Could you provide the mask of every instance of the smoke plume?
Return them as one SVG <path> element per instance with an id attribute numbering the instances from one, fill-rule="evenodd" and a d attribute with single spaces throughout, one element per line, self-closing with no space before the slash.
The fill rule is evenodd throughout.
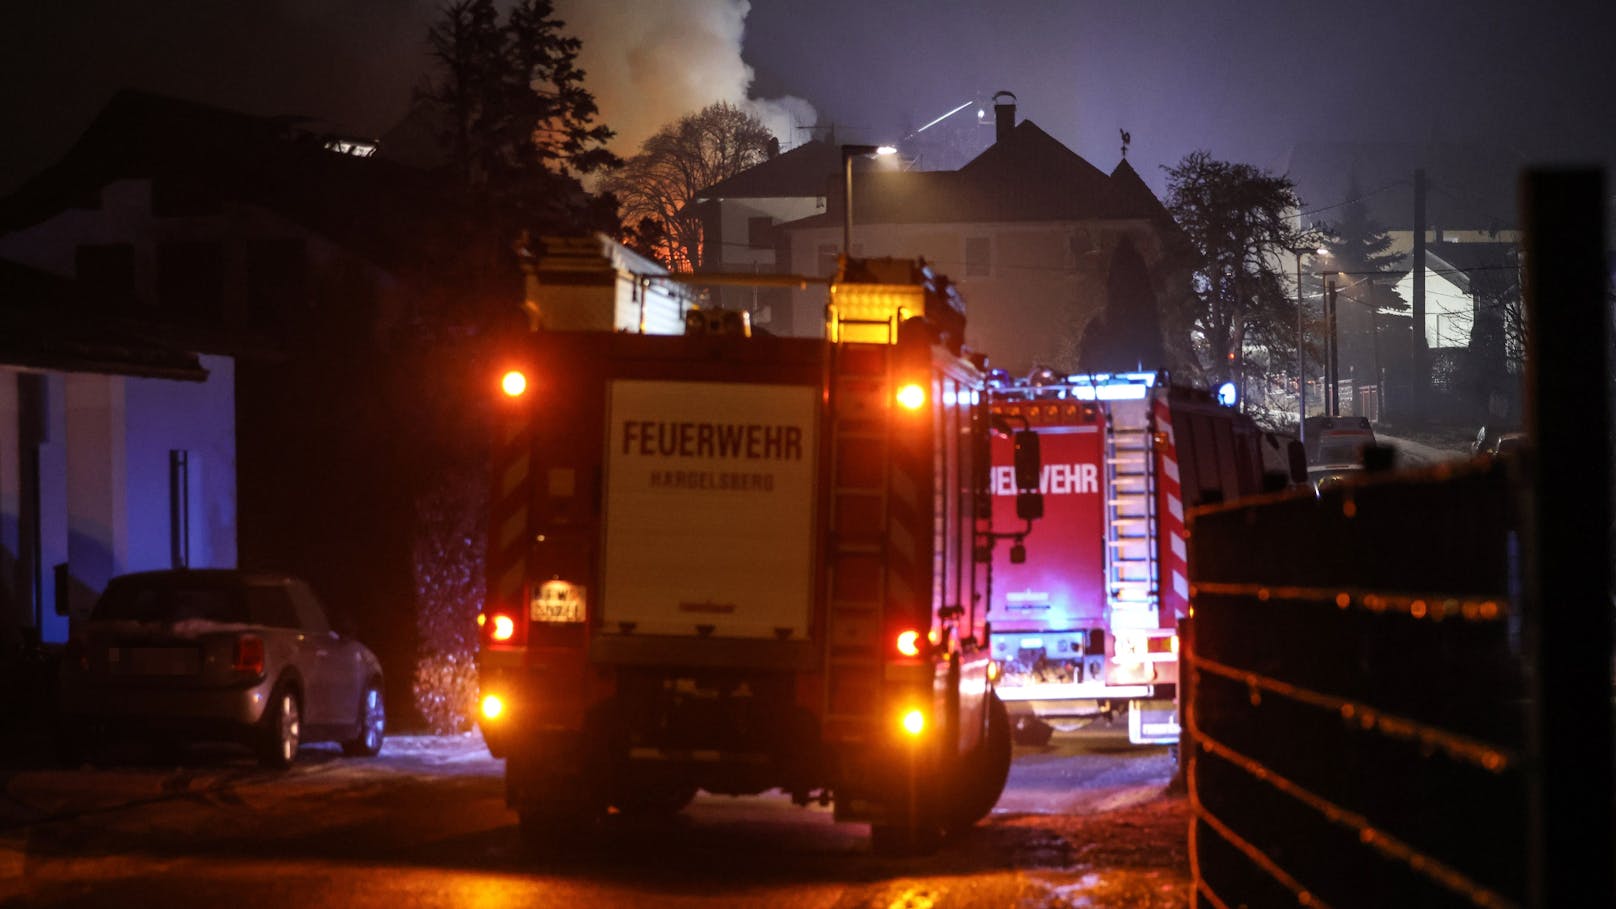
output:
<path id="1" fill-rule="evenodd" d="M 556 0 L 556 16 L 565 22 L 565 31 L 582 41 L 579 64 L 586 71 L 585 84 L 600 106 L 600 121 L 617 132 L 610 148 L 626 158 L 638 152 L 642 143 L 661 127 L 716 102 L 727 101 L 757 115 L 787 149 L 801 142 L 799 127 L 812 125 L 817 118 L 813 107 L 801 98 L 753 99 L 748 96 L 754 73 L 741 57 L 745 19 L 751 7 L 747 0 Z"/>

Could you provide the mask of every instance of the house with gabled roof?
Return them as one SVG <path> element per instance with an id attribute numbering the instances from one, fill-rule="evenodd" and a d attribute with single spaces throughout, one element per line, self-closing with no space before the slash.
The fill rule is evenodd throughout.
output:
<path id="1" fill-rule="evenodd" d="M 193 460 L 192 469 L 237 480 L 232 563 L 291 571 L 310 580 L 327 601 L 352 613 L 383 659 L 414 660 L 412 604 L 412 453 L 421 443 L 403 445 L 397 430 L 426 403 L 406 396 L 397 380 L 404 350 L 418 352 L 415 336 L 420 313 L 438 301 L 473 292 L 450 279 L 457 226 L 438 180 L 377 153 L 375 143 L 340 135 L 296 118 L 257 116 L 142 92 L 124 91 L 112 98 L 64 157 L 0 201 L 0 257 L 82 292 L 45 302 L 65 324 L 86 319 L 85 297 L 99 302 L 104 330 L 133 336 L 131 324 L 156 324 L 179 348 L 201 357 L 201 371 L 229 384 L 235 400 L 230 420 L 203 410 L 192 416 L 230 437 L 230 453 Z M 410 673 L 401 666 L 388 677 L 394 704 L 409 703 Z M 511 267 L 509 312 L 519 318 L 520 273 Z M 85 595 L 93 595 L 106 570 L 84 576 Z M 121 571 L 136 563 L 113 557 L 108 569 Z M 460 373 L 445 372 L 439 384 L 458 382 Z M 234 369 L 218 369 L 212 357 L 227 358 Z"/>
<path id="2" fill-rule="evenodd" d="M 59 644 L 67 638 L 72 616 L 81 615 L 110 576 L 128 571 L 173 567 L 231 567 L 237 563 L 233 357 L 199 353 L 155 321 L 130 315 L 124 300 L 104 297 L 81 283 L 0 259 L 0 646 L 0 662 L 17 657 L 19 644 Z M 0 694 L 14 705 L 40 691 Z"/>
<path id="3" fill-rule="evenodd" d="M 851 251 L 855 257 L 922 258 L 957 285 L 967 304 L 967 343 L 988 354 L 993 364 L 1021 374 L 1039 364 L 1075 371 L 1081 331 L 1105 303 L 1106 278 L 1112 255 L 1122 237 L 1130 237 L 1152 269 L 1160 303 L 1187 287 L 1188 273 L 1170 274 L 1171 249 L 1182 237 L 1167 211 L 1125 160 L 1108 175 L 1028 121 L 1016 123 L 1014 102 L 997 104 L 998 128 L 994 144 L 958 171 L 906 171 L 869 163 L 853 173 Z M 820 277 L 833 275 L 845 231 L 840 151 L 829 143 L 811 143 L 777 160 L 803 152 L 790 168 L 770 161 L 702 194 L 727 209 L 720 217 L 724 228 L 738 229 L 743 217 L 778 272 Z M 783 190 L 788 173 L 806 190 L 816 167 L 821 176 L 823 210 L 792 220 L 764 225 L 765 212 L 734 200 L 738 186 L 760 199 L 776 173 Z M 766 318 L 753 320 L 781 335 L 816 336 L 823 333 L 824 289 L 814 286 L 781 292 Z M 769 227 L 779 232 L 772 244 L 765 239 Z"/>

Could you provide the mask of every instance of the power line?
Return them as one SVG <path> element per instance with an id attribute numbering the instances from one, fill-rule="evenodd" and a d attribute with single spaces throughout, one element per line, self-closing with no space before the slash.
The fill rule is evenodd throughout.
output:
<path id="1" fill-rule="evenodd" d="M 1402 178 L 1350 199 L 1330 205 L 1299 212 L 1298 217 L 1310 215 L 1343 207 L 1371 197 L 1387 190 L 1401 186 L 1408 185 L 1408 180 Z"/>

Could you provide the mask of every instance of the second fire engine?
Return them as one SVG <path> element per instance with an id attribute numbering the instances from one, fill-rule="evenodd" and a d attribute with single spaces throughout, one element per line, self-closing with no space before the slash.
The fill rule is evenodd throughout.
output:
<path id="1" fill-rule="evenodd" d="M 1266 463 L 1286 462 L 1284 451 L 1247 416 L 1219 403 L 1211 393 L 1171 382 L 1165 375 L 1152 373 L 1059 375 L 1044 369 L 1023 380 L 1000 379 L 988 388 L 993 417 L 1037 432 L 1041 444 L 1043 515 L 1022 546 L 997 549 L 993 564 L 991 618 L 999 696 L 1009 704 L 1019 726 L 1026 715 L 1046 719 L 1126 713 L 1132 743 L 1176 743 L 1179 733 L 1175 700 L 1178 680 L 1177 626 L 1188 610 L 1189 588 L 1185 538 L 1188 509 L 1262 490 Z M 992 486 L 996 523 L 1006 527 L 1016 520 L 1011 445 L 1002 437 L 994 442 Z"/>

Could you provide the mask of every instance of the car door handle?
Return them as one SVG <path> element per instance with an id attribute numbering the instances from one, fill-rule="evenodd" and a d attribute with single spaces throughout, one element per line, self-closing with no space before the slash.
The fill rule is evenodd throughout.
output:
<path id="1" fill-rule="evenodd" d="M 325 657 L 329 655 L 329 651 L 325 649 L 316 649 L 315 653 L 317 657 Z"/>

